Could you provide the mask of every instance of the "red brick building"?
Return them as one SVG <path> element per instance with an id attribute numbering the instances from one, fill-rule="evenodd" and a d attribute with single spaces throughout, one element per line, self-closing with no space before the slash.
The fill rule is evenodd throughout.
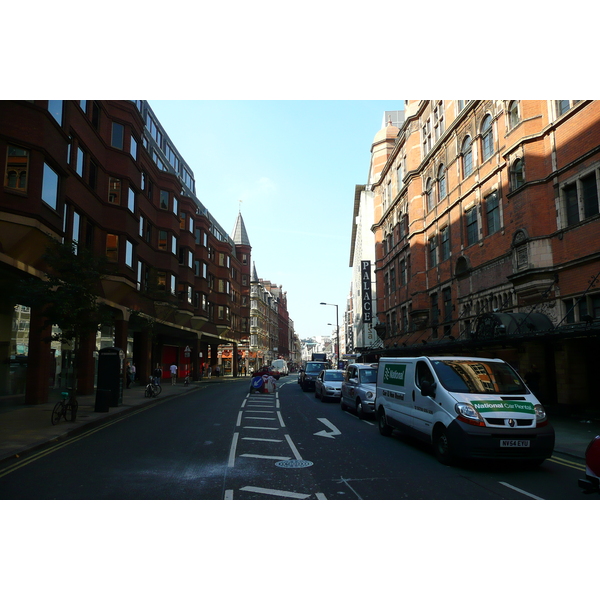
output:
<path id="1" fill-rule="evenodd" d="M 79 392 L 90 394 L 94 386 L 96 352 L 100 347 L 113 345 L 126 351 L 126 360 L 135 362 L 139 379 L 145 382 L 158 362 L 166 374 L 171 363 L 178 363 L 180 376 L 197 376 L 205 363 L 217 361 L 219 344 L 233 348 L 234 375 L 237 371 L 237 357 L 242 353 L 241 340 L 248 339 L 251 249 L 247 236 L 235 243 L 196 196 L 193 171 L 178 152 L 146 101 L 1 101 L 0 106 L 0 166 L 4 179 L 0 195 L 0 284 L 7 287 L 26 274 L 42 278 L 47 234 L 107 256 L 116 268 L 116 274 L 103 281 L 100 299 L 111 307 L 115 324 L 89 339 L 79 358 Z M 68 348 L 52 348 L 39 332 L 39 316 L 32 311 L 24 327 L 29 329 L 28 341 L 19 337 L 19 314 L 27 312 L 27 307 L 16 307 L 0 299 L 0 398 L 25 394 L 27 403 L 46 402 L 49 382 L 55 382 L 55 374 L 62 370 L 62 385 L 66 385 L 69 362 Z M 244 226 L 240 214 L 235 232 Z"/>
<path id="2" fill-rule="evenodd" d="M 509 361 L 524 375 L 539 372 L 539 394 L 543 402 L 565 410 L 599 408 L 595 377 L 600 328 L 600 103 L 596 101 L 449 101 L 406 101 L 405 119 L 379 178 L 374 187 L 378 332 L 383 341 L 382 353 L 396 355 L 441 354 L 495 356 Z"/>

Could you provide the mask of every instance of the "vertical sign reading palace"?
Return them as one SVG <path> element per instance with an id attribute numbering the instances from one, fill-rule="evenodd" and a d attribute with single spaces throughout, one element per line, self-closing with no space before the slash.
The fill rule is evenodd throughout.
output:
<path id="1" fill-rule="evenodd" d="M 365 260 L 361 262 L 361 286 L 363 323 L 372 323 L 372 301 L 371 278 L 371 261 Z"/>

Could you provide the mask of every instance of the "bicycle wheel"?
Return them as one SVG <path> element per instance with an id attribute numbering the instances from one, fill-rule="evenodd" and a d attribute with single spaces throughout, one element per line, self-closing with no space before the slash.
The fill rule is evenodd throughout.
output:
<path id="1" fill-rule="evenodd" d="M 162 389 L 160 385 L 154 385 L 153 390 L 153 396 L 156 397 L 162 392 Z"/>
<path id="2" fill-rule="evenodd" d="M 76 400 L 72 400 L 72 401 L 65 405 L 65 420 L 72 422 L 76 421 L 76 416 L 78 409 L 78 403 Z"/>
<path id="3" fill-rule="evenodd" d="M 58 423 L 65 412 L 64 403 L 61 401 L 54 406 L 51 417 L 51 423 L 54 425 Z"/>
<path id="4" fill-rule="evenodd" d="M 152 397 L 153 394 L 151 384 L 147 385 L 145 389 L 144 396 L 147 398 Z"/>

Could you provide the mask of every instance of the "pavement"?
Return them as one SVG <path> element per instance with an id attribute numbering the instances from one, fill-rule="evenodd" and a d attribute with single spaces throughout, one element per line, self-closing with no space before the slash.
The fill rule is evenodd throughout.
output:
<path id="1" fill-rule="evenodd" d="M 51 390 L 49 402 L 36 405 L 3 405 L 0 401 L 0 463 L 20 458 L 24 454 L 53 442 L 61 441 L 69 436 L 100 425 L 106 421 L 121 417 L 128 413 L 158 402 L 210 386 L 221 385 L 242 380 L 250 381 L 250 377 L 226 377 L 205 378 L 201 381 L 193 382 L 186 386 L 181 383 L 173 385 L 165 379 L 160 396 L 156 398 L 144 398 L 145 385 L 134 383 L 130 389 L 124 389 L 122 404 L 116 407 L 111 407 L 108 412 L 95 412 L 96 394 L 77 396 L 79 406 L 75 423 L 62 420 L 56 425 L 51 425 L 51 415 L 53 407 L 60 399 L 60 390 Z M 549 418 L 556 432 L 555 452 L 584 461 L 586 447 L 596 435 L 600 435 L 600 416 L 582 413 L 578 415 L 564 416 L 553 415 L 549 409 Z"/>

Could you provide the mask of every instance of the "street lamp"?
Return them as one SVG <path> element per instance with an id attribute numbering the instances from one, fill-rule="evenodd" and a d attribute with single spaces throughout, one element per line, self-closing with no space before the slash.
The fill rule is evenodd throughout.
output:
<path id="1" fill-rule="evenodd" d="M 322 302 L 319 304 L 324 305 L 328 305 L 335 306 L 336 310 L 336 335 L 337 339 L 336 348 L 336 362 L 337 360 L 336 368 L 338 367 L 340 358 L 339 351 L 340 346 L 339 331 L 338 305 L 329 303 Z"/>

